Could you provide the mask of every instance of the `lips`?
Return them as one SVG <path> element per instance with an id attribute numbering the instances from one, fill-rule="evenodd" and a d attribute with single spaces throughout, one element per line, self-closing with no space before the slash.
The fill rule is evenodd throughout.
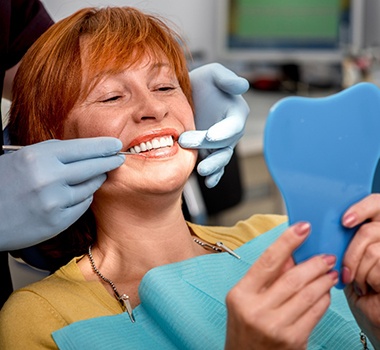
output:
<path id="1" fill-rule="evenodd" d="M 174 155 L 178 150 L 178 145 L 176 141 L 178 140 L 180 132 L 175 128 L 169 127 L 165 127 L 167 128 L 154 129 L 146 131 L 142 133 L 138 136 L 129 142 L 126 148 L 131 154 L 142 155 L 146 157 L 162 157 Z"/>
<path id="2" fill-rule="evenodd" d="M 140 142 L 139 144 L 132 147 L 127 150 L 133 154 L 138 154 L 140 153 L 167 147 L 172 147 L 174 143 L 174 141 L 173 136 L 169 135 L 167 136 L 163 136 L 152 138 L 151 140 L 144 142 Z"/>

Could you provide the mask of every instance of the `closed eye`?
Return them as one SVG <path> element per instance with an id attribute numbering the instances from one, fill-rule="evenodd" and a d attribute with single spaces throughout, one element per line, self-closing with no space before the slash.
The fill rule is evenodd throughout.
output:
<path id="1" fill-rule="evenodd" d="M 123 96 L 116 95 L 100 101 L 100 102 L 104 103 L 116 101 L 122 97 Z"/>
<path id="2" fill-rule="evenodd" d="M 158 91 L 168 91 L 176 89 L 174 88 L 176 87 L 169 86 L 166 86 L 158 88 Z"/>

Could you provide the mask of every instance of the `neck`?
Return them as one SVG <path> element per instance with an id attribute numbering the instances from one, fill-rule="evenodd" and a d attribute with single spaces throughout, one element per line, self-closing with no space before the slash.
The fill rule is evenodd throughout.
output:
<path id="1" fill-rule="evenodd" d="M 181 197 L 171 198 L 155 198 L 132 201 L 125 203 L 107 202 L 102 201 L 102 206 L 94 206 L 94 211 L 97 221 L 97 240 L 92 249 L 93 254 L 97 267 L 106 277 L 110 279 L 123 290 L 123 285 L 127 288 L 130 282 L 138 285 L 145 273 L 155 267 L 187 259 L 205 253 L 204 249 L 194 242 L 189 229 L 182 214 Z M 86 277 L 96 278 L 87 259 L 83 259 L 80 266 Z"/>

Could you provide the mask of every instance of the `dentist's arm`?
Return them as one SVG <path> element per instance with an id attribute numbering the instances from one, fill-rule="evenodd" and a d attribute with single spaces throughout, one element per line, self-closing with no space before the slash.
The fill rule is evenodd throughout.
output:
<path id="1" fill-rule="evenodd" d="M 224 168 L 228 163 L 233 153 L 234 148 L 239 140 L 243 136 L 246 120 L 249 113 L 249 106 L 241 95 L 247 91 L 249 87 L 247 80 L 237 75 L 220 64 L 213 63 L 205 65 L 190 72 L 195 108 L 195 121 L 197 130 L 183 133 L 180 137 L 179 142 L 182 147 L 187 148 L 195 148 L 206 150 L 208 155 L 198 166 L 199 175 L 206 176 L 205 185 L 210 188 L 216 186 L 224 172 Z"/>
<path id="2" fill-rule="evenodd" d="M 39 243 L 56 235 L 72 224 L 85 212 L 92 202 L 93 194 L 103 183 L 106 179 L 106 172 L 115 169 L 124 163 L 125 156 L 115 155 L 122 147 L 121 141 L 115 138 L 103 137 L 99 138 L 68 140 L 64 141 L 52 140 L 25 147 L 18 151 L 0 156 L 0 250 L 15 250 Z"/>

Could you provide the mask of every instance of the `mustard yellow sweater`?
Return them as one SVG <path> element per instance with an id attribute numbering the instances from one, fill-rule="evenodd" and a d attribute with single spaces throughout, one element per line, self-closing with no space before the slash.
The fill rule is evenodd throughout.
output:
<path id="1" fill-rule="evenodd" d="M 0 312 L 0 349 L 5 350 L 32 349 L 58 349 L 51 335 L 55 331 L 75 322 L 96 317 L 119 314 L 123 311 L 117 300 L 111 296 L 101 283 L 97 281 L 86 281 L 76 263 L 83 257 L 77 257 L 52 275 L 38 282 L 18 290 L 13 293 Z M 231 249 L 235 249 L 252 239 L 287 220 L 286 216 L 270 215 L 255 215 L 244 221 L 240 221 L 234 227 L 201 226 L 187 223 L 194 233 L 203 240 L 212 243 L 220 240 Z"/>

